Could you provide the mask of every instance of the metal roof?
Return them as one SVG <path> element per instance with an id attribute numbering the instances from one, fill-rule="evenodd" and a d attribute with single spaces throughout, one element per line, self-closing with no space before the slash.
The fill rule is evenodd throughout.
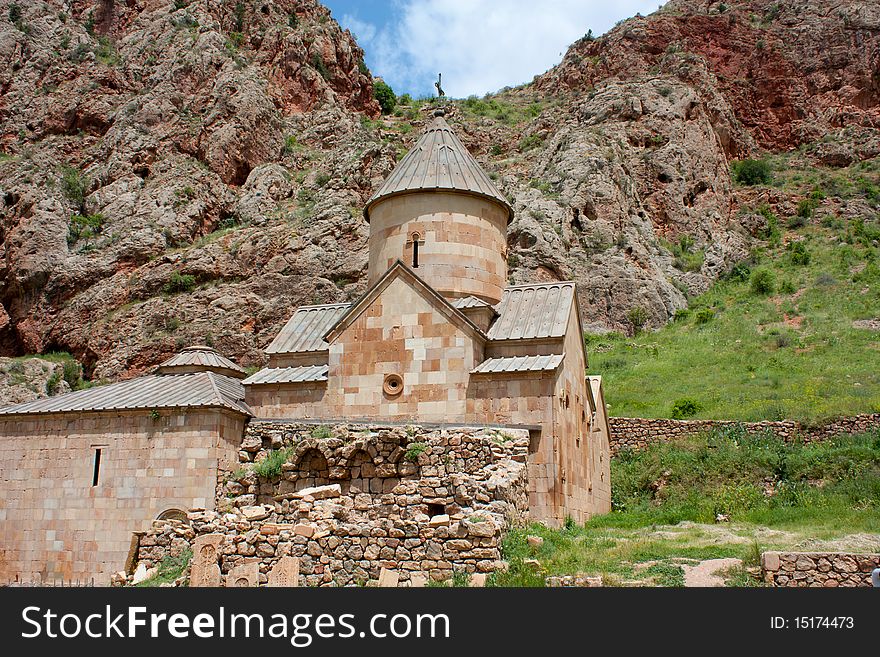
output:
<path id="1" fill-rule="evenodd" d="M 328 305 L 304 306 L 298 308 L 265 351 L 267 354 L 282 353 L 296 353 L 320 351 L 329 349 L 329 344 L 322 338 L 328 331 L 345 313 L 349 308 L 351 304 L 326 304 Z"/>
<path id="2" fill-rule="evenodd" d="M 472 374 L 483 374 L 525 372 L 555 371 L 560 365 L 564 358 L 564 354 L 553 354 L 549 355 L 521 356 L 490 358 L 484 361 L 471 371 Z"/>
<path id="3" fill-rule="evenodd" d="M 329 365 L 312 365 L 306 366 L 275 368 L 266 368 L 255 373 L 243 381 L 243 385 L 275 384 L 328 381 Z"/>
<path id="4" fill-rule="evenodd" d="M 472 296 L 468 296 L 461 298 L 457 298 L 451 301 L 451 304 L 456 308 L 460 310 L 482 307 L 486 307 L 491 308 L 492 306 L 479 298 Z"/>
<path id="5" fill-rule="evenodd" d="M 169 374 L 191 372 L 198 370 L 207 371 L 214 371 L 221 374 L 238 378 L 243 378 L 247 375 L 244 369 L 219 353 L 211 347 L 200 345 L 194 345 L 185 348 L 180 352 L 159 365 L 155 372 L 159 374 Z"/>
<path id="6" fill-rule="evenodd" d="M 370 207 L 382 199 L 405 193 L 421 191 L 456 191 L 476 195 L 496 201 L 508 210 L 510 220 L 514 213 L 509 203 L 451 129 L 440 111 L 413 147 L 395 168 L 383 184 L 367 201 L 364 211 L 365 218 L 369 221 Z"/>
<path id="7" fill-rule="evenodd" d="M 512 286 L 503 290 L 501 302 L 494 307 L 499 315 L 487 334 L 490 340 L 511 340 L 545 338 L 559 338 L 565 335 L 575 293 L 575 284 L 571 281 L 558 283 L 536 284 Z"/>
<path id="8" fill-rule="evenodd" d="M 244 402 L 244 388 L 240 380 L 211 372 L 197 372 L 184 374 L 149 375 L 125 381 L 72 392 L 16 405 L 0 408 L 0 415 L 51 413 L 192 407 L 223 407 L 247 415 L 253 414 Z"/>

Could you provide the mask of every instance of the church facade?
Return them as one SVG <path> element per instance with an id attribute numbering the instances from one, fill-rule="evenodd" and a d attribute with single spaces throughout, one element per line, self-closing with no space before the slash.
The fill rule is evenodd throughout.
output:
<path id="1" fill-rule="evenodd" d="M 574 282 L 561 282 L 508 286 L 506 232 L 514 211 L 439 113 L 417 142 L 367 204 L 363 213 L 370 224 L 368 292 L 354 303 L 299 307 L 268 348 L 269 366 L 243 381 L 247 404 L 258 418 L 334 420 L 371 420 L 527 427 L 532 435 L 529 466 L 531 515 L 538 520 L 559 525 L 568 515 L 579 522 L 610 509 L 608 426 L 599 377 L 585 376 L 587 361 Z"/>
<path id="2" fill-rule="evenodd" d="M 108 576 L 122 567 L 134 531 L 143 531 L 158 517 L 192 508 L 214 509 L 218 480 L 237 467 L 239 447 L 248 421 L 296 420 L 319 424 L 373 422 L 445 426 L 496 427 L 501 441 L 505 428 L 528 429 L 530 440 L 528 459 L 530 517 L 556 527 L 569 517 L 579 522 L 610 510 L 609 431 L 600 377 L 586 375 L 587 362 L 575 285 L 572 281 L 508 286 L 506 231 L 514 211 L 438 112 L 419 140 L 365 206 L 364 215 L 370 225 L 368 291 L 354 303 L 300 306 L 266 349 L 267 367 L 246 378 L 243 369 L 208 347 L 189 347 L 144 377 L 0 409 L 0 583 L 25 578 Z"/>

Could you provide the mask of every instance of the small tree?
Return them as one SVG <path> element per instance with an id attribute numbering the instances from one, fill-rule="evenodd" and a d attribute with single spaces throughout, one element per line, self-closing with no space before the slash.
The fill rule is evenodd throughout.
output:
<path id="1" fill-rule="evenodd" d="M 390 86 L 381 79 L 374 80 L 374 88 L 373 93 L 380 106 L 383 113 L 388 114 L 392 112 L 396 106 L 397 102 L 397 98 Z"/>
<path id="2" fill-rule="evenodd" d="M 750 286 L 753 293 L 760 295 L 767 295 L 773 293 L 775 286 L 775 276 L 770 270 L 763 268 L 755 270 L 752 274 Z"/>
<path id="3" fill-rule="evenodd" d="M 746 159 L 739 161 L 734 161 L 731 165 L 731 169 L 734 179 L 739 183 L 745 185 L 769 184 L 772 180 L 772 173 L 769 163 L 765 160 Z"/>

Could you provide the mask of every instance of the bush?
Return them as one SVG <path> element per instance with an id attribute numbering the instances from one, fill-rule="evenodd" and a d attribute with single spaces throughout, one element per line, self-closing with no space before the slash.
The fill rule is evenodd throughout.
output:
<path id="1" fill-rule="evenodd" d="M 194 275 L 185 274 L 175 271 L 171 275 L 163 290 L 168 294 L 172 294 L 182 292 L 189 292 L 195 287 L 196 281 Z"/>
<path id="2" fill-rule="evenodd" d="M 87 239 L 96 235 L 102 231 L 106 218 L 100 213 L 89 215 L 85 215 L 75 214 L 70 217 L 68 228 L 68 245 L 72 245 L 80 239 Z"/>
<path id="3" fill-rule="evenodd" d="M 715 318 L 715 313 L 713 309 L 708 307 L 703 307 L 696 311 L 695 316 L 695 323 L 699 325 L 700 324 L 705 324 L 709 322 Z"/>
<path id="4" fill-rule="evenodd" d="M 311 432 L 311 437 L 317 439 L 326 439 L 332 437 L 332 432 L 329 426 L 325 425 L 317 425 Z"/>
<path id="5" fill-rule="evenodd" d="M 805 243 L 798 241 L 800 242 L 792 242 L 788 244 L 789 257 L 792 264 L 805 266 L 809 264 L 811 259 L 811 255 L 807 249 Z"/>
<path id="6" fill-rule="evenodd" d="M 731 165 L 731 170 L 734 178 L 739 184 L 748 185 L 768 184 L 772 182 L 772 172 L 769 164 L 766 160 L 744 159 L 746 160 L 734 161 Z"/>
<path id="7" fill-rule="evenodd" d="M 87 191 L 89 179 L 81 173 L 78 169 L 68 166 L 61 166 L 62 177 L 61 181 L 63 191 L 70 201 L 77 207 L 82 209 Z"/>
<path id="8" fill-rule="evenodd" d="M 683 419 L 695 416 L 700 409 L 699 404 L 694 400 L 690 398 L 682 398 L 674 401 L 671 411 L 671 417 L 674 419 Z"/>
<path id="9" fill-rule="evenodd" d="M 730 270 L 727 275 L 728 280 L 740 282 L 745 282 L 749 280 L 751 273 L 751 269 L 748 263 L 744 262 L 738 262 Z"/>
<path id="10" fill-rule="evenodd" d="M 647 312 L 642 306 L 635 306 L 628 311 L 627 318 L 631 325 L 634 334 L 640 333 L 646 323 L 648 318 Z"/>
<path id="11" fill-rule="evenodd" d="M 265 459 L 254 464 L 253 471 L 257 476 L 266 479 L 272 479 L 279 476 L 282 471 L 282 467 L 287 461 L 293 452 L 292 448 L 276 450 L 270 451 Z"/>
<path id="12" fill-rule="evenodd" d="M 381 79 L 374 80 L 373 95 L 379 104 L 381 109 L 384 114 L 390 114 L 394 109 L 397 103 L 397 99 L 391 87 Z"/>
<path id="13" fill-rule="evenodd" d="M 766 268 L 762 268 L 754 271 L 751 276 L 750 288 L 753 293 L 760 295 L 767 295 L 772 294 L 775 289 L 775 277 L 772 271 Z"/>
<path id="14" fill-rule="evenodd" d="M 426 443 L 422 442 L 414 442 L 409 444 L 404 456 L 409 461 L 415 463 L 420 455 L 427 450 L 428 447 Z"/>

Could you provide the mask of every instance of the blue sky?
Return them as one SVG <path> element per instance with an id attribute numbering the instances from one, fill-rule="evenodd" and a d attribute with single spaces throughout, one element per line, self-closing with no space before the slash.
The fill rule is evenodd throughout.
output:
<path id="1" fill-rule="evenodd" d="M 418 97 L 433 94 L 438 72 L 442 72 L 444 91 L 451 97 L 479 95 L 527 82 L 560 61 L 568 46 L 591 29 L 595 35 L 603 34 L 618 21 L 640 13 L 645 15 L 658 9 L 658 0 L 322 0 L 340 24 L 354 33 L 365 52 L 366 62 L 375 76 L 383 77 L 398 94 L 406 92 Z"/>

